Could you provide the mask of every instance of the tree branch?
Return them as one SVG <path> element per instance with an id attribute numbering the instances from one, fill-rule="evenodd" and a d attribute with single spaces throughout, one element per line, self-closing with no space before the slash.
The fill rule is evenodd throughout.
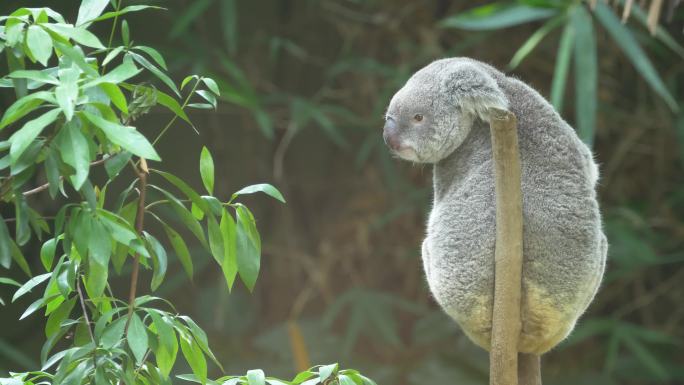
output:
<path id="1" fill-rule="evenodd" d="M 139 190 L 138 207 L 135 220 L 135 228 L 138 233 L 142 233 L 144 226 L 145 204 L 145 200 L 147 185 L 147 177 L 149 172 L 145 158 L 140 158 L 140 165 L 137 171 L 139 181 L 138 186 Z M 136 296 L 137 286 L 139 271 L 139 261 L 140 255 L 136 253 L 133 260 L 133 267 L 131 277 L 129 292 L 129 303 L 127 319 L 125 329 L 127 332 L 134 310 L 134 304 Z"/>
<path id="2" fill-rule="evenodd" d="M 518 385 L 518 345 L 521 329 L 521 318 L 522 234 L 522 208 L 521 177 L 516 116 L 509 111 L 493 109 L 490 124 L 491 144 L 494 167 L 496 202 L 496 231 L 494 289 L 490 354 L 490 385 Z"/>

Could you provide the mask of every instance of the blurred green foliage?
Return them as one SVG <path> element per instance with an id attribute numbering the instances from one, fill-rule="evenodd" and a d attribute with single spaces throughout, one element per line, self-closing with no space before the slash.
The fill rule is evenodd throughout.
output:
<path id="1" fill-rule="evenodd" d="M 430 170 L 394 162 L 381 143 L 381 117 L 390 98 L 412 72 L 436 58 L 461 55 L 486 60 L 537 87 L 594 147 L 601 169 L 600 195 L 610 247 L 607 275 L 596 299 L 569 339 L 542 360 L 545 384 L 671 384 L 684 382 L 682 339 L 684 335 L 684 183 L 684 115 L 681 110 L 684 91 L 682 32 L 684 13 L 681 7 L 665 12 L 654 37 L 647 32 L 645 12 L 635 4 L 629 22 L 619 23 L 620 5 L 599 3 L 593 11 L 584 1 L 542 0 L 492 2 L 355 0 L 286 1 L 178 0 L 152 3 L 170 9 L 156 18 L 129 17 L 130 32 L 146 45 L 162 48 L 171 73 L 206 73 L 221 89 L 219 114 L 196 114 L 217 163 L 227 164 L 229 177 L 215 179 L 215 190 L 227 192 L 253 176 L 276 180 L 288 198 L 288 209 L 281 213 L 268 206 L 253 205 L 264 235 L 263 284 L 252 298 L 239 289 L 223 295 L 222 274 L 197 263 L 194 274 L 201 276 L 190 288 L 179 265 L 169 267 L 167 282 L 158 289 L 207 326 L 211 341 L 227 341 L 216 349 L 231 373 L 255 366 L 287 377 L 305 362 L 326 362 L 339 359 L 347 366 L 358 367 L 381 384 L 487 383 L 486 354 L 473 346 L 429 298 L 418 254 L 430 195 Z M 28 328 L 0 335 L 0 354 L 13 364 L 30 368 L 36 347 Z M 181 154 L 192 141 L 182 133 L 172 132 L 164 146 Z M 77 7 L 53 1 L 54 8 L 75 15 Z M 1 6 L 10 9 L 26 2 L 7 0 Z M 2 317 L 3 326 L 14 324 Z"/>

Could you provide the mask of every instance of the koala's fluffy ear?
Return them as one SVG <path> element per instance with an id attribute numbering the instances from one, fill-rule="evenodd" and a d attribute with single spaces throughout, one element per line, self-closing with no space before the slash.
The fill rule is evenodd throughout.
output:
<path id="1" fill-rule="evenodd" d="M 444 81 L 445 92 L 452 98 L 452 102 L 466 113 L 470 113 L 486 121 L 490 120 L 489 108 L 508 109 L 508 100 L 497 84 L 493 77 L 484 70 L 471 63 L 455 63 L 448 68 Z"/>

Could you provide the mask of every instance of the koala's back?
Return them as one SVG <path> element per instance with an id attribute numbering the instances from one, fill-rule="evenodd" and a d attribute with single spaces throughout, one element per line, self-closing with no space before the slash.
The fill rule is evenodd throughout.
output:
<path id="1" fill-rule="evenodd" d="M 544 353 L 565 338 L 588 305 L 598 288 L 605 264 L 606 242 L 601 229 L 601 220 L 595 193 L 597 175 L 596 166 L 587 147 L 579 140 L 574 132 L 536 91 L 518 80 L 509 78 L 492 68 L 484 65 L 509 99 L 509 109 L 517 116 L 522 170 L 523 212 L 523 291 L 522 302 L 523 331 L 520 343 L 521 352 Z M 485 348 L 489 348 L 493 287 L 495 228 L 495 199 L 490 137 L 488 125 L 480 122 L 472 130 L 465 142 L 450 156 L 435 166 L 435 199 L 428 225 L 428 233 L 423 248 L 423 257 L 430 287 L 437 300 L 474 341 Z"/>

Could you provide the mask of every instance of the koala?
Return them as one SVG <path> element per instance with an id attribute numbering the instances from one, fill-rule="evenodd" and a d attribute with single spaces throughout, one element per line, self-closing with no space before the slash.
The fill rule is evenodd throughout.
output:
<path id="1" fill-rule="evenodd" d="M 494 285 L 495 217 L 495 188 L 489 127 L 490 108 L 506 109 L 517 115 L 523 204 L 523 254 L 521 308 L 522 328 L 517 347 L 523 353 L 542 354 L 554 347 L 568 335 L 597 292 L 604 271 L 607 251 L 595 189 L 598 178 L 598 168 L 589 149 L 543 97 L 528 85 L 499 71 L 491 66 L 469 58 L 450 58 L 435 61 L 415 73 L 391 99 L 386 115 L 383 136 L 385 143 L 397 157 L 417 163 L 433 164 L 434 199 L 422 248 L 422 261 L 431 293 L 446 313 L 456 321 L 471 340 L 486 350 L 490 348 Z"/>

